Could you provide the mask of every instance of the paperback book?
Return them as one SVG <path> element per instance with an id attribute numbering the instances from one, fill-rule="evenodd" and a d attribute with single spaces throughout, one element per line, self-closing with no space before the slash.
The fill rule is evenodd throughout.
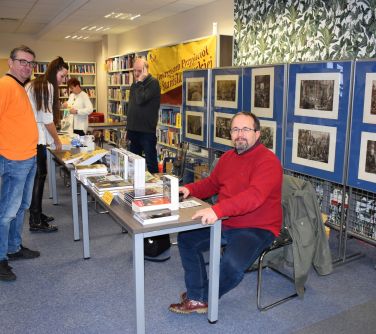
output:
<path id="1" fill-rule="evenodd" d="M 170 209 L 174 211 L 179 209 L 179 180 L 177 177 L 170 175 L 164 175 L 163 178 L 163 196 L 169 199 L 170 203 Z"/>
<path id="2" fill-rule="evenodd" d="M 169 209 L 170 207 L 170 199 L 163 196 L 164 197 L 159 197 L 143 199 L 135 200 L 132 203 L 132 210 L 136 212 L 143 212 L 157 210 L 165 209 Z"/>
<path id="3" fill-rule="evenodd" d="M 108 151 L 104 149 L 97 149 L 91 152 L 84 153 L 82 157 L 72 163 L 76 166 L 85 165 L 89 165 L 99 160 L 108 153 Z"/>
<path id="4" fill-rule="evenodd" d="M 146 225 L 165 222 L 176 221 L 179 219 L 179 215 L 177 211 L 174 212 L 168 209 L 163 209 L 161 210 L 152 211 L 146 212 L 134 213 L 134 218 L 141 223 L 141 224 Z"/>

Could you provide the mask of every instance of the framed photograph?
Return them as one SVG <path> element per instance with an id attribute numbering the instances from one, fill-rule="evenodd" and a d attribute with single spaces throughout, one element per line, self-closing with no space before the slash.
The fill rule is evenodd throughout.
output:
<path id="1" fill-rule="evenodd" d="M 214 126 L 213 141 L 216 143 L 225 145 L 229 146 L 233 146 L 232 144 L 230 131 L 231 127 L 231 120 L 233 116 L 233 114 L 229 114 L 225 113 L 215 112 L 214 115 Z"/>
<path id="2" fill-rule="evenodd" d="M 337 128 L 335 127 L 298 123 L 294 123 L 293 128 L 292 157 L 292 162 L 298 164 L 332 172 L 334 172 L 336 145 Z"/>
<path id="3" fill-rule="evenodd" d="M 366 132 L 362 132 L 361 135 L 360 151 L 359 152 L 360 155 L 359 160 L 358 177 L 359 179 L 371 182 L 376 183 L 376 133 Z"/>
<path id="4" fill-rule="evenodd" d="M 190 78 L 186 78 L 186 105 L 204 107 L 204 77 L 196 78 L 198 77 L 194 77 Z"/>
<path id="5" fill-rule="evenodd" d="M 376 124 L 376 73 L 366 73 L 365 91 L 364 104 L 363 118 L 363 122 L 366 123 Z"/>
<path id="6" fill-rule="evenodd" d="M 271 121 L 260 119 L 260 124 L 261 128 L 260 135 L 260 140 L 263 145 L 273 152 L 276 153 L 276 136 L 277 126 L 275 121 Z"/>
<path id="7" fill-rule="evenodd" d="M 186 115 L 185 124 L 186 128 L 185 129 L 185 137 L 200 141 L 204 141 L 204 114 L 201 112 L 186 111 L 185 117 Z"/>
<path id="8" fill-rule="evenodd" d="M 339 99 L 339 86 L 341 74 L 339 73 L 330 73 L 300 73 L 296 74 L 295 101 L 295 115 L 310 117 L 332 119 L 338 119 Z"/>
<path id="9" fill-rule="evenodd" d="M 238 105 L 238 89 L 239 75 L 216 75 L 215 78 L 215 95 L 214 106 L 217 107 L 232 108 L 237 109 Z"/>
<path id="10" fill-rule="evenodd" d="M 252 69 L 251 94 L 251 102 L 252 100 L 251 111 L 259 117 L 273 118 L 274 89 L 274 70 L 273 66 L 268 68 L 256 68 Z"/>

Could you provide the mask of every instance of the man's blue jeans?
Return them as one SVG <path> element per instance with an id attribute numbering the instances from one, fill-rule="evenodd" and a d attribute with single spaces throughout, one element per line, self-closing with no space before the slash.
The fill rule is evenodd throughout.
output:
<path id="1" fill-rule="evenodd" d="M 21 237 L 24 220 L 25 210 L 29 208 L 31 200 L 35 174 L 36 170 L 36 157 L 25 160 L 18 161 L 14 160 L 9 160 L 0 155 L 0 261 L 7 259 L 7 253 L 16 253 L 20 248 L 22 239 Z"/>
<path id="2" fill-rule="evenodd" d="M 244 273 L 253 263 L 258 258 L 262 251 L 272 243 L 275 238 L 274 234 L 267 230 L 252 228 L 244 229 L 223 229 L 221 242 L 225 249 L 220 261 L 219 296 L 220 297 L 238 285 L 244 277 Z M 197 229 L 197 230 L 182 232 L 178 234 L 178 245 L 183 266 L 185 273 L 185 282 L 187 290 L 187 297 L 190 299 L 203 302 L 207 302 L 208 298 L 208 281 L 205 263 L 202 252 L 207 251 L 210 247 L 210 228 Z"/>
<path id="3" fill-rule="evenodd" d="M 140 156 L 144 154 L 147 168 L 150 173 L 158 173 L 158 160 L 156 147 L 157 141 L 156 135 L 152 133 L 148 133 L 128 130 L 127 133 L 127 137 L 130 142 L 130 146 L 129 150 L 134 153 Z"/>

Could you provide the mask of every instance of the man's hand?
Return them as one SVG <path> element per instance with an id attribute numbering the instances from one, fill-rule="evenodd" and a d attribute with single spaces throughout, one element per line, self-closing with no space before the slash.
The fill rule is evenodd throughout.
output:
<path id="1" fill-rule="evenodd" d="M 204 225 L 214 224 L 218 219 L 217 215 L 215 213 L 212 209 L 213 208 L 205 208 L 207 209 L 202 209 L 197 211 L 192 217 L 192 219 L 196 219 L 201 217 L 201 223 Z"/>
<path id="2" fill-rule="evenodd" d="M 77 114 L 77 109 L 73 108 L 72 108 L 69 110 L 70 114 Z"/>
<path id="3" fill-rule="evenodd" d="M 190 193 L 189 189 L 185 187 L 179 187 L 179 192 L 182 193 L 183 193 L 183 197 L 184 199 L 188 197 Z"/>
<path id="4" fill-rule="evenodd" d="M 60 140 L 56 140 L 58 141 L 54 141 L 55 149 L 57 151 L 61 151 L 62 149 L 62 144 Z"/>
<path id="5" fill-rule="evenodd" d="M 147 70 L 146 66 L 144 66 L 142 72 L 138 78 L 138 80 L 137 81 L 141 82 L 145 80 L 145 79 L 148 75 L 148 68 Z"/>

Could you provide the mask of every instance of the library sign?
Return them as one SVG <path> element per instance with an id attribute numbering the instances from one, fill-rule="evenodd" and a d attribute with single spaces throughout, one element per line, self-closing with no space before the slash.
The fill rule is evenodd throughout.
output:
<path id="1" fill-rule="evenodd" d="M 216 51 L 216 36 L 211 36 L 211 37 L 167 47 L 153 49 L 148 52 L 148 56 L 149 70 L 152 75 L 158 79 L 161 87 L 161 94 L 164 94 L 182 86 L 182 74 L 183 70 L 192 69 L 205 69 L 215 67 Z"/>

